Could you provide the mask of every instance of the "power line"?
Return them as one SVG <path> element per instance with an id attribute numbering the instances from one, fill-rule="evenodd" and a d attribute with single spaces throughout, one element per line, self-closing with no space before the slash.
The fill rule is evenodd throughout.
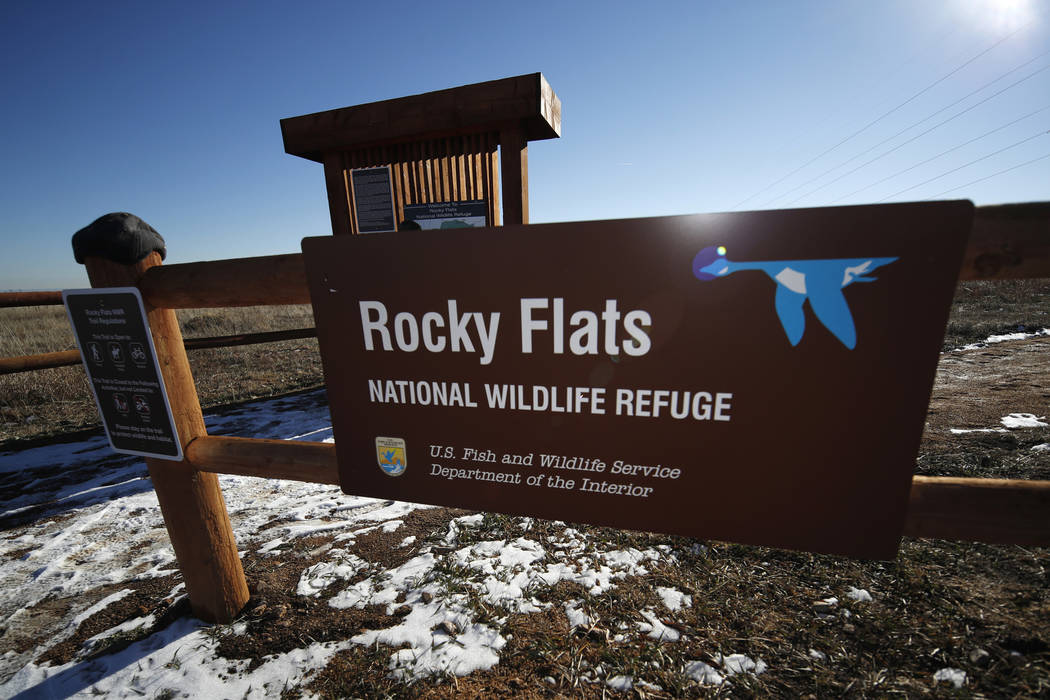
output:
<path id="1" fill-rule="evenodd" d="M 890 70 L 885 71 L 882 78 L 877 81 L 868 81 L 873 86 L 862 86 L 854 91 L 846 101 L 854 100 L 862 94 L 871 94 L 876 87 L 885 87 L 891 77 L 895 77 L 904 69 L 913 63 L 922 55 L 936 50 L 944 39 L 958 32 L 963 23 L 961 20 L 951 20 L 942 24 L 947 28 L 924 46 L 914 52 L 906 59 Z M 810 125 L 808 131 L 817 131 L 834 118 L 841 117 L 843 112 L 841 108 L 836 112 L 829 111 L 818 121 Z M 738 206 L 773 186 L 778 183 L 774 183 L 739 203 Z M 781 147 L 778 155 L 783 156 L 787 155 L 785 147 Z"/>
<path id="2" fill-rule="evenodd" d="M 961 116 L 1042 72 L 1050 68 L 1050 63 L 1009 85 L 997 92 L 960 111 L 954 115 L 938 123 L 868 161 L 795 199 L 789 205 L 799 201 L 844 178 L 892 153 Z"/>
<path id="3" fill-rule="evenodd" d="M 1050 152 L 1041 156 L 1025 162 L 1000 171 L 956 187 L 944 191 L 930 197 L 929 199 L 935 199 L 949 193 L 998 176 L 1050 157 Z"/>
<path id="4" fill-rule="evenodd" d="M 1033 21 L 1029 22 L 1008 34 L 943 76 L 939 78 L 904 101 L 870 122 L 850 135 L 790 172 L 775 182 L 734 205 L 733 209 L 737 208 L 758 195 L 779 184 L 788 178 L 862 133 L 875 124 L 898 110 L 983 56 L 1028 27 Z"/>
<path id="5" fill-rule="evenodd" d="M 988 154 L 929 179 L 899 191 L 878 201 L 884 202 L 911 190 L 917 188 L 934 181 L 998 154 L 1044 135 L 1050 134 L 1050 130 L 1044 130 L 1022 140 Z"/>
<path id="6" fill-rule="evenodd" d="M 834 204 L 903 174 L 921 166 L 929 163 L 947 154 L 971 144 L 1037 114 L 1050 109 L 1050 104 L 1041 108 L 971 139 L 942 152 L 932 157 L 892 174 L 866 186 L 842 196 L 832 202 Z"/>
<path id="7" fill-rule="evenodd" d="M 766 202 L 767 205 L 780 198 L 785 197 L 832 172 L 867 154 L 913 128 L 918 126 L 941 113 L 959 104 L 1013 73 L 1050 54 L 1050 50 L 1039 55 L 1009 70 L 957 100 L 910 125 L 904 128 L 887 138 L 831 168 Z M 866 163 L 858 168 L 850 171 L 789 203 L 792 204 L 847 176 L 910 142 L 906 142 Z M 1019 81 L 1027 80 L 1035 73 Z M 1019 83 L 1015 83 L 1007 88 L 1012 87 Z"/>

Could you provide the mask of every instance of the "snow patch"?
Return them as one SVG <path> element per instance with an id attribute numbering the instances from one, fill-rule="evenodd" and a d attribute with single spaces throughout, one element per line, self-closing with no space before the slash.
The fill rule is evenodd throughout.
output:
<path id="1" fill-rule="evenodd" d="M 154 697 L 168 695 L 179 696 L 184 689 L 191 689 L 195 697 L 231 697 L 259 699 L 279 696 L 284 688 L 300 684 L 328 662 L 338 652 L 351 646 L 348 642 L 315 644 L 283 654 L 267 656 L 259 667 L 247 673 L 248 660 L 231 661 L 216 656 L 216 641 L 205 633 L 207 626 L 200 622 L 183 618 L 165 629 L 129 646 L 123 651 L 87 662 L 72 662 L 56 667 L 27 664 L 0 689 L 6 697 L 23 693 L 28 697 L 68 697 L 72 695 L 118 697 Z"/>
<path id="2" fill-rule="evenodd" d="M 872 596 L 867 590 L 850 587 L 849 591 L 847 592 L 846 597 L 858 602 L 868 602 L 872 601 Z"/>
<path id="3" fill-rule="evenodd" d="M 570 625 L 570 629 L 574 629 L 577 627 L 590 627 L 593 623 L 592 618 L 582 611 L 579 607 L 583 602 L 579 600 L 569 600 L 564 605 L 564 609 Z"/>
<path id="4" fill-rule="evenodd" d="M 1050 328 L 1044 328 L 1033 332 L 1025 332 L 1021 331 L 1012 333 L 992 335 L 981 341 L 954 349 L 952 352 L 959 352 L 983 348 L 988 345 L 1011 341 L 1022 340 L 1050 335 Z"/>
<path id="5" fill-rule="evenodd" d="M 691 679 L 705 685 L 721 685 L 725 679 L 720 672 L 712 666 L 702 661 L 691 661 L 686 664 L 684 670 L 685 675 Z"/>
<path id="6" fill-rule="evenodd" d="M 1000 419 L 1005 428 L 1010 429 L 1020 429 L 1027 428 L 1048 427 L 1049 424 L 1045 422 L 1045 416 L 1037 417 L 1033 414 L 1029 413 L 1013 413 Z"/>
<path id="7" fill-rule="evenodd" d="M 950 429 L 951 434 L 982 433 L 1005 433 L 1011 430 L 1045 427 L 1050 427 L 1050 424 L 1045 422 L 1046 416 L 1040 416 L 1038 417 L 1031 413 L 1012 413 L 1001 418 L 1000 421 L 1003 427 L 999 428 L 958 429 L 954 428 Z"/>
<path id="8" fill-rule="evenodd" d="M 660 641 L 676 642 L 680 640 L 682 635 L 678 630 L 663 623 L 654 613 L 651 609 L 646 609 L 639 612 L 647 621 L 636 623 L 640 630 L 645 633 L 651 638 Z"/>
<path id="9" fill-rule="evenodd" d="M 934 683 L 946 682 L 950 683 L 957 689 L 962 687 L 966 681 L 967 675 L 963 670 L 947 667 L 938 670 L 933 675 Z"/>
<path id="10" fill-rule="evenodd" d="M 134 618 L 94 635 L 83 642 L 82 647 L 86 650 L 91 651 L 102 642 L 111 637 L 121 634 L 132 633 L 141 630 L 147 630 L 153 626 L 156 621 L 155 615 L 151 614 L 143 617 Z"/>
<path id="11" fill-rule="evenodd" d="M 478 670 L 488 670 L 499 662 L 499 652 L 507 641 L 495 629 L 486 625 L 470 622 L 470 616 L 461 604 L 465 600 L 465 596 L 457 596 L 442 602 L 415 605 L 402 623 L 394 627 L 366 632 L 351 638 L 354 643 L 368 646 L 383 644 L 397 648 L 407 644 L 409 648 L 400 649 L 391 656 L 389 664 L 392 676 L 404 681 L 410 681 L 437 674 L 449 673 L 461 677 Z"/>
<path id="12" fill-rule="evenodd" d="M 71 626 L 75 629 L 92 616 L 112 604 L 135 592 L 133 589 L 122 589 L 104 598 L 77 615 L 72 620 Z"/>
<path id="13" fill-rule="evenodd" d="M 296 591 L 298 595 L 312 597 L 319 597 L 326 588 L 340 580 L 347 580 L 354 577 L 361 571 L 368 568 L 369 564 L 357 556 L 342 549 L 334 549 L 330 551 L 338 557 L 335 561 L 321 562 L 309 567 L 301 574 Z"/>
<path id="14" fill-rule="evenodd" d="M 640 696 L 645 697 L 647 692 L 659 693 L 663 690 L 660 686 L 636 679 L 632 676 L 618 675 L 606 679 L 605 683 L 608 687 L 621 692 L 625 692 L 638 688 Z"/>
<path id="15" fill-rule="evenodd" d="M 724 656 L 720 653 L 714 655 L 714 660 L 722 666 L 728 676 L 744 673 L 751 673 L 755 675 L 759 675 L 767 670 L 767 665 L 760 659 L 756 661 L 745 655 L 741 654 L 732 654 L 728 656 Z"/>
<path id="16" fill-rule="evenodd" d="M 656 592 L 660 597 L 666 607 L 671 611 L 677 611 L 684 607 L 691 607 L 692 603 L 691 596 L 687 595 L 676 589 L 665 587 L 657 587 Z"/>

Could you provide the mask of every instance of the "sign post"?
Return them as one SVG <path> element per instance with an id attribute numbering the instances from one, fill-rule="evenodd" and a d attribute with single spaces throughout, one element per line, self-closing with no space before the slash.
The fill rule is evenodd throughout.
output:
<path id="1" fill-rule="evenodd" d="M 248 601 L 249 594 L 232 529 L 216 474 L 199 470 L 184 459 L 179 464 L 146 456 L 146 463 L 164 518 L 165 525 L 181 570 L 194 614 L 204 620 L 223 623 L 232 621 Z M 77 232 L 72 240 L 75 259 L 84 265 L 95 291 L 113 287 L 124 288 L 137 285 L 148 269 L 161 265 L 165 252 L 164 241 L 154 229 L 136 216 L 125 213 L 111 213 L 103 216 Z M 171 406 L 175 428 L 183 446 L 207 433 L 178 322 L 173 309 L 146 305 L 148 325 Z"/>
<path id="2" fill-rule="evenodd" d="M 864 557 L 893 557 L 900 542 L 915 460 L 952 295 L 972 217 L 970 202 L 946 202 L 505 227 L 500 234 L 469 229 L 402 233 L 397 236 L 306 238 L 303 247 L 331 408 L 342 489 L 348 493 Z"/>

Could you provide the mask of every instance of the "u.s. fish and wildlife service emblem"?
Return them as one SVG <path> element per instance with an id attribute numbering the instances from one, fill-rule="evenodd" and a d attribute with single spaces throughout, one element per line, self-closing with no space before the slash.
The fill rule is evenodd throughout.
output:
<path id="1" fill-rule="evenodd" d="M 375 438 L 378 465 L 388 476 L 399 476 L 407 469 L 406 444 L 402 438 L 382 437 Z"/>

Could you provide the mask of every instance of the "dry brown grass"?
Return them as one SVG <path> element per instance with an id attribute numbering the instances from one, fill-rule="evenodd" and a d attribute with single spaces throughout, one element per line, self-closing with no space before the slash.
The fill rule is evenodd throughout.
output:
<path id="1" fill-rule="evenodd" d="M 257 345 L 190 351 L 189 358 L 202 406 L 208 407 L 259 397 L 270 396 L 321 384 L 323 380 L 316 339 L 305 339 Z M 40 437 L 99 425 L 98 416 L 82 366 L 72 366 L 0 376 L 0 442 Z M 179 310 L 177 314 L 185 338 L 206 337 L 312 327 L 313 319 L 310 305 Z M 0 358 L 75 349 L 75 342 L 64 307 L 0 308 Z"/>
<path id="2" fill-rule="evenodd" d="M 1050 280 L 1044 279 L 1033 280 L 979 281 L 961 283 L 956 290 L 944 344 L 945 349 L 949 349 L 984 339 L 990 335 L 1026 329 L 1035 330 L 1050 326 Z"/>
<path id="3" fill-rule="evenodd" d="M 0 376 L 0 442 L 8 439 L 62 431 L 85 425 L 98 424 L 98 419 L 83 369 L 75 366 Z M 12 357 L 75 349 L 75 340 L 64 308 L 59 306 L 0 308 L 0 357 Z"/>

